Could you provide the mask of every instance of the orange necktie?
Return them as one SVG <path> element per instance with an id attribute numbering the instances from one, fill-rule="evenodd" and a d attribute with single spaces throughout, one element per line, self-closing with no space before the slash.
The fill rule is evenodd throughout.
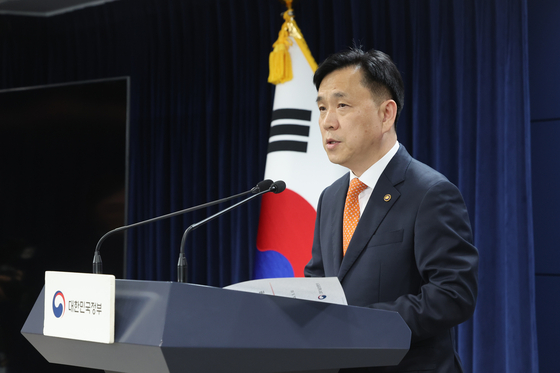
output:
<path id="1" fill-rule="evenodd" d="M 360 218 L 359 195 L 363 190 L 367 188 L 367 185 L 361 182 L 357 177 L 351 180 L 349 189 L 347 195 L 344 209 L 343 226 L 343 256 L 345 254 L 349 244 Z"/>

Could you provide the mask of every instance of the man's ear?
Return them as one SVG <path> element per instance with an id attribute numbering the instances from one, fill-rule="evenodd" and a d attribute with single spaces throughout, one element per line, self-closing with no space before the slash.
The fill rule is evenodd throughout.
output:
<path id="1" fill-rule="evenodd" d="M 393 100 L 385 100 L 387 101 L 383 102 L 380 108 L 383 116 L 383 125 L 384 129 L 389 130 L 391 126 L 392 127 L 394 126 L 395 118 L 396 120 L 397 110 L 397 105 L 395 101 Z"/>

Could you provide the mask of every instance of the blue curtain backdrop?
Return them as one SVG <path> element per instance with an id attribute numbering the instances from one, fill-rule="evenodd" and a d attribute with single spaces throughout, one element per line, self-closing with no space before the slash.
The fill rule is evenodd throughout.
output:
<path id="1" fill-rule="evenodd" d="M 317 62 L 332 53 L 354 44 L 389 52 L 402 72 L 406 87 L 405 109 L 398 125 L 398 138 L 416 158 L 438 169 L 459 186 L 468 205 L 477 246 L 481 256 L 479 301 L 473 319 L 458 328 L 458 346 L 467 372 L 538 372 L 534 299 L 534 286 L 527 48 L 527 5 L 525 0 L 357 0 L 347 1 L 304 0 L 294 3 L 295 17 Z M 134 222 L 248 190 L 263 177 L 274 88 L 267 81 L 268 55 L 282 23 L 283 4 L 276 0 L 121 0 L 49 18 L 0 16 L 0 89 L 125 76 L 131 77 L 130 103 L 128 223 Z M 254 201 L 193 232 L 187 243 L 190 282 L 219 286 L 250 279 L 258 224 L 259 204 Z M 226 204 L 130 231 L 128 235 L 127 267 L 129 279 L 175 280 L 180 238 L 185 227 L 230 204 Z"/>

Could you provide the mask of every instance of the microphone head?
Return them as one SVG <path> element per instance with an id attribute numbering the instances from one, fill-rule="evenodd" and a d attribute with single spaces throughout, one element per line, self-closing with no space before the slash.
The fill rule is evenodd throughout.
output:
<path id="1" fill-rule="evenodd" d="M 273 181 L 269 179 L 267 179 L 258 183 L 251 191 L 253 194 L 257 194 L 257 193 L 270 189 L 273 183 Z"/>
<path id="2" fill-rule="evenodd" d="M 270 187 L 270 189 L 273 193 L 278 194 L 282 192 L 286 189 L 286 184 L 285 182 L 281 180 L 276 180 Z"/>

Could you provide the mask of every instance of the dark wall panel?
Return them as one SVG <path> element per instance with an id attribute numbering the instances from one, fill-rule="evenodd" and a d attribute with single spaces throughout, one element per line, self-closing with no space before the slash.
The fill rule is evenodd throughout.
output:
<path id="1" fill-rule="evenodd" d="M 21 335 L 20 330 L 44 283 L 44 270 L 54 270 L 90 273 L 96 242 L 104 232 L 125 224 L 126 162 L 126 138 L 128 78 L 0 91 L 0 359 L 0 367 L 7 366 L 7 372 L 78 373 L 92 370 L 48 364 Z M 105 263 L 105 272 L 123 278 L 124 236 L 120 234 L 108 239 L 102 250 Z"/>
<path id="2" fill-rule="evenodd" d="M 558 372 L 558 337 L 560 334 L 560 318 L 557 316 L 560 315 L 560 297 L 556 296 L 560 293 L 560 276 L 536 276 L 536 299 L 538 340 L 539 350 L 539 367 L 540 372 Z"/>
<path id="3" fill-rule="evenodd" d="M 560 159 L 558 152 L 557 142 L 560 137 L 560 120 L 552 121 L 533 122 L 531 127 L 532 141 L 532 183 L 533 205 L 535 248 L 535 258 L 536 274 L 560 274 L 560 251 L 558 247 L 560 240 Z"/>
<path id="4" fill-rule="evenodd" d="M 531 115 L 532 120 L 560 118 L 560 74 L 559 70 L 560 62 L 560 46 L 559 42 L 560 28 L 560 2 L 547 0 L 528 0 L 528 7 L 529 25 L 528 29 L 529 41 L 529 52 Z"/>
<path id="5" fill-rule="evenodd" d="M 560 332 L 560 300 L 555 294 L 560 293 L 560 251 L 558 247 L 560 242 L 560 157 L 558 157 L 558 140 L 560 136 L 560 51 L 558 40 L 560 33 L 560 2 L 547 0 L 528 0 L 528 17 L 531 116 L 532 179 L 533 213 L 535 251 L 536 291 L 536 309 L 540 372 L 557 372 L 558 336 Z"/>

